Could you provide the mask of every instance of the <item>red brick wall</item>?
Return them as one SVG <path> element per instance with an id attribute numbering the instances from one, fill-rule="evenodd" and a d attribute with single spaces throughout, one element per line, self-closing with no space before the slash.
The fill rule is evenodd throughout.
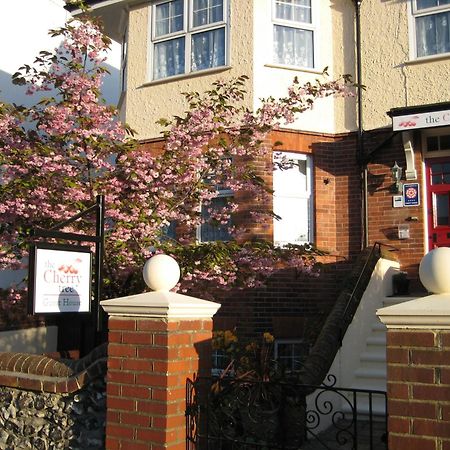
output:
<path id="1" fill-rule="evenodd" d="M 355 256 L 361 249 L 361 214 L 360 173 L 356 157 L 356 142 L 354 134 L 337 135 L 319 134 L 290 131 L 277 131 L 272 133 L 265 143 L 271 147 L 276 141 L 283 144 L 276 149 L 308 154 L 312 154 L 314 166 L 314 214 L 316 245 L 320 248 L 340 257 L 345 258 Z M 272 240 L 273 226 L 271 219 L 256 222 L 249 214 L 249 210 L 272 210 L 272 201 L 269 195 L 266 204 L 255 204 L 254 197 L 244 194 L 239 194 L 236 198 L 239 202 L 241 211 L 235 222 L 246 226 L 247 232 L 245 239 L 257 238 Z M 268 185 L 272 186 L 272 163 L 270 157 L 265 160 L 259 160 L 253 163 L 259 171 L 258 175 L 264 178 Z M 146 150 L 158 153 L 163 150 L 163 140 L 142 143 L 142 147 Z"/>
<path id="2" fill-rule="evenodd" d="M 434 330 L 388 330 L 387 339 L 387 348 L 388 410 L 389 450 L 450 450 L 450 331 Z"/>
<path id="3" fill-rule="evenodd" d="M 414 207 L 392 208 L 392 193 L 391 188 L 393 184 L 391 173 L 391 168 L 396 160 L 403 169 L 404 173 L 406 169 L 405 154 L 400 134 L 373 155 L 372 161 L 368 166 L 368 178 L 369 240 L 371 244 L 377 241 L 392 245 L 398 249 L 397 253 L 402 269 L 407 271 L 410 278 L 417 278 L 419 263 L 425 252 L 424 241 L 424 217 L 422 200 L 420 206 Z M 419 142 L 415 142 L 416 158 L 417 181 L 423 190 L 423 183 L 421 167 L 422 161 Z M 408 224 L 410 228 L 410 238 L 403 240 L 398 239 L 397 228 L 401 224 Z M 380 144 L 386 138 L 386 130 L 372 133 L 373 142 Z M 409 217 L 416 217 L 418 221 L 411 221 Z M 402 182 L 406 182 L 403 174 Z"/>
<path id="4" fill-rule="evenodd" d="M 109 333 L 107 391 L 107 437 L 106 446 L 108 450 L 130 449 L 139 450 L 185 449 L 185 405 L 186 377 L 193 378 L 194 374 L 201 375 L 209 374 L 211 365 L 211 338 L 212 320 L 165 321 L 161 319 L 131 318 L 119 318 L 111 317 L 109 321 Z"/>
<path id="5" fill-rule="evenodd" d="M 265 143 L 271 147 L 277 141 L 283 144 L 276 149 L 312 155 L 314 170 L 314 216 L 316 244 L 319 248 L 327 251 L 334 256 L 323 258 L 320 280 L 299 274 L 293 269 L 281 270 L 270 279 L 266 287 L 235 292 L 221 300 L 222 307 L 214 319 L 215 329 L 229 329 L 236 328 L 241 335 L 254 336 L 265 331 L 273 332 L 276 337 L 293 338 L 313 337 L 338 295 L 342 281 L 350 267 L 353 257 L 359 253 L 361 246 L 361 191 L 360 172 L 356 156 L 356 142 L 354 134 L 334 136 L 330 135 L 280 130 L 272 133 Z M 273 219 L 255 221 L 250 214 L 250 210 L 272 210 L 272 200 L 269 195 L 265 204 L 256 205 L 252 196 L 240 193 L 236 198 L 241 206 L 241 211 L 234 221 L 245 226 L 247 232 L 245 238 L 273 239 Z M 272 183 L 272 161 L 269 157 L 255 162 L 261 176 L 271 187 Z M 143 148 L 158 152 L 162 150 L 162 141 L 145 143 Z"/>
<path id="6" fill-rule="evenodd" d="M 276 149 L 311 154 L 313 158 L 314 174 L 314 204 L 315 242 L 318 247 L 341 257 L 348 258 L 357 255 L 361 248 L 361 207 L 360 178 L 356 155 L 356 144 L 355 135 L 349 134 L 335 136 L 323 134 L 303 133 L 288 131 L 273 132 L 271 137 L 272 143 L 279 141 L 283 144 Z"/>

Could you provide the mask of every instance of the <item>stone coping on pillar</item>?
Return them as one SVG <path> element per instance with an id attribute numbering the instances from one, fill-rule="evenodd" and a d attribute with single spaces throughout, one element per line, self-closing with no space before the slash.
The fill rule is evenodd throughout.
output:
<path id="1" fill-rule="evenodd" d="M 211 318 L 221 306 L 219 303 L 212 302 L 181 294 L 168 291 L 156 291 L 114 299 L 101 301 L 100 304 L 108 315 L 113 316 L 141 317 L 152 318 L 179 319 L 202 319 Z"/>
<path id="2" fill-rule="evenodd" d="M 450 329 L 450 293 L 444 294 L 436 294 L 419 298 L 406 302 L 394 305 L 377 310 L 377 314 L 379 318 L 388 328 L 407 329 Z"/>

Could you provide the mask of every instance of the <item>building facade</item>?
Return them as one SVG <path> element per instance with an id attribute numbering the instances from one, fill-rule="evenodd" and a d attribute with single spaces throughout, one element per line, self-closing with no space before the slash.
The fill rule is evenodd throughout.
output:
<path id="1" fill-rule="evenodd" d="M 441 0 L 386 2 L 363 0 L 360 4 L 362 83 L 367 87 L 362 94 L 362 108 L 361 119 L 365 137 L 364 143 L 367 166 L 367 226 L 369 242 L 380 241 L 390 243 L 399 250 L 398 254 L 403 268 L 407 271 L 411 279 L 416 280 L 418 265 L 423 255 L 437 246 L 449 246 L 449 198 L 450 178 L 447 174 L 450 161 L 450 88 L 447 79 L 450 72 L 450 2 Z M 396 162 L 402 170 L 400 183 L 396 186 L 390 170 Z"/>
<path id="2" fill-rule="evenodd" d="M 135 129 L 139 140 L 150 149 L 157 147 L 162 128 L 155 123 L 158 118 L 182 114 L 187 106 L 181 92 L 206 91 L 217 78 L 226 79 L 244 75 L 249 76 L 245 106 L 253 110 L 258 108 L 261 98 L 285 96 L 295 77 L 302 83 L 322 79 L 322 72 L 326 67 L 331 79 L 354 71 L 354 35 L 346 33 L 353 23 L 354 5 L 346 0 L 334 2 L 310 1 L 289 2 L 276 0 L 236 1 L 228 0 L 200 1 L 188 0 L 153 2 L 122 1 L 116 2 L 91 1 L 94 14 L 101 15 L 105 22 L 107 34 L 123 42 L 122 96 L 119 104 L 123 119 Z M 355 99 L 329 98 L 317 101 L 313 109 L 300 115 L 295 123 L 274 133 L 267 145 L 280 141 L 284 144 L 279 149 L 298 162 L 301 171 L 292 170 L 274 178 L 262 167 L 262 173 L 275 188 L 274 211 L 284 219 L 267 224 L 255 234 L 281 243 L 295 243 L 314 242 L 321 248 L 343 257 L 357 253 L 362 245 L 359 241 L 349 243 L 349 227 L 360 226 L 354 212 L 360 209 L 359 188 L 352 189 L 359 176 L 355 157 L 354 131 L 357 123 Z M 339 166 L 344 162 L 353 167 L 344 173 Z"/>
<path id="3" fill-rule="evenodd" d="M 267 145 L 282 141 L 280 149 L 297 162 L 296 171 L 274 176 L 267 165 L 261 164 L 261 173 L 275 190 L 273 209 L 283 220 L 253 225 L 252 234 L 281 244 L 311 242 L 331 255 L 325 262 L 322 284 L 299 280 L 287 270 L 272 287 L 277 293 L 267 290 L 227 300 L 217 320 L 217 327 L 232 328 L 236 323 L 236 311 L 243 311 L 242 317 L 254 317 L 243 324 L 255 331 L 271 330 L 286 342 L 298 337 L 298 331 L 309 318 L 326 314 L 336 297 L 343 275 L 361 249 L 379 242 L 389 245 L 416 288 L 421 289 L 417 276 L 418 265 L 423 255 L 434 247 L 450 244 L 450 90 L 447 78 L 450 73 L 450 2 L 446 0 L 402 0 L 391 2 L 372 0 L 94 0 L 90 2 L 94 14 L 103 17 L 108 35 L 122 43 L 122 75 L 120 107 L 122 116 L 137 132 L 137 136 L 149 151 L 161 148 L 160 130 L 155 123 L 157 119 L 183 113 L 186 107 L 180 92 L 207 90 L 214 80 L 245 75 L 249 77 L 245 106 L 256 110 L 262 97 L 283 96 L 295 76 L 302 83 L 320 78 L 325 66 L 332 79 L 349 72 L 361 84 L 354 99 L 330 98 L 319 100 L 312 110 L 302 114 L 295 123 L 272 134 Z M 402 169 L 394 179 L 392 167 Z"/>

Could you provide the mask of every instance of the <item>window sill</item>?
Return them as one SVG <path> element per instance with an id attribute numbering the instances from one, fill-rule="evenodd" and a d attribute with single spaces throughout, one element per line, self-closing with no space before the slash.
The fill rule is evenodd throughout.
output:
<path id="1" fill-rule="evenodd" d="M 286 65 L 271 63 L 269 64 L 265 64 L 264 67 L 282 69 L 299 72 L 302 72 L 316 74 L 322 75 L 324 70 L 320 70 L 311 68 L 305 68 Z"/>
<path id="2" fill-rule="evenodd" d="M 183 79 L 187 79 L 204 76 L 212 74 L 224 72 L 230 70 L 231 66 L 227 65 L 198 71 L 185 74 L 182 74 L 168 77 L 150 81 L 143 83 L 140 88 L 149 86 L 153 86 L 178 81 Z"/>
<path id="3" fill-rule="evenodd" d="M 418 57 L 405 62 L 405 65 L 413 65 L 431 62 L 442 60 L 450 59 L 450 53 L 443 53 L 441 54 L 433 55 L 421 57 Z"/>

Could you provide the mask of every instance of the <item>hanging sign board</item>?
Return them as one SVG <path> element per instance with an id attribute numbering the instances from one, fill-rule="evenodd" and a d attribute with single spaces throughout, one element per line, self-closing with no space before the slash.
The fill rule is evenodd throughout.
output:
<path id="1" fill-rule="evenodd" d="M 441 111 L 438 111 L 414 114 L 398 116 L 392 116 L 393 127 L 393 131 L 399 131 L 415 129 L 429 128 L 450 125 L 450 110 L 445 110 Z"/>
<path id="2" fill-rule="evenodd" d="M 60 245 L 44 243 L 40 243 L 32 246 L 30 253 L 29 288 L 30 309 L 33 314 L 64 313 L 89 313 L 91 304 L 92 266 L 92 255 L 88 247 Z"/>
<path id="3" fill-rule="evenodd" d="M 417 206 L 420 204 L 419 189 L 419 184 L 417 183 L 409 183 L 403 185 L 403 202 L 404 206 Z"/>

